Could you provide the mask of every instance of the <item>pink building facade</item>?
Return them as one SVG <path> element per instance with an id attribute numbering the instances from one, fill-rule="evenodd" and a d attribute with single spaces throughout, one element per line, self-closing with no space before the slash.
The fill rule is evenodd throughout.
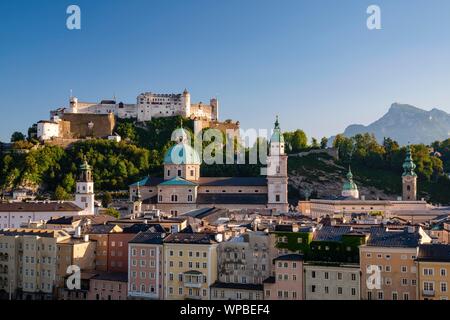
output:
<path id="1" fill-rule="evenodd" d="M 287 254 L 274 259 L 274 276 L 270 277 L 264 281 L 264 300 L 304 300 L 303 283 L 303 255 L 297 254 Z"/>
<path id="2" fill-rule="evenodd" d="M 129 255 L 128 287 L 129 297 L 132 299 L 163 299 L 163 262 L 163 242 L 164 234 L 148 232 L 142 232 L 129 242 Z"/>
<path id="3" fill-rule="evenodd" d="M 102 273 L 95 276 L 90 279 L 88 295 L 88 300 L 127 300 L 128 295 L 127 288 L 127 273 Z"/>

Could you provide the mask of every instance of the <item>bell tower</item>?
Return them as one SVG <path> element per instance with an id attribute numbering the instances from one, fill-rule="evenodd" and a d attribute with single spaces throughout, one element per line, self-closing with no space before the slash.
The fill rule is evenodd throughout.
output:
<path id="1" fill-rule="evenodd" d="M 403 166 L 404 171 L 402 175 L 402 201 L 415 201 L 417 198 L 417 174 L 413 171 L 416 167 L 413 161 L 412 156 L 410 145 L 408 145 L 407 148 L 406 157 L 404 161 Z"/>
<path id="2" fill-rule="evenodd" d="M 279 212 L 288 212 L 288 184 L 287 163 L 288 157 L 285 152 L 285 143 L 283 135 L 280 128 L 279 122 L 277 117 L 271 138 L 269 155 L 267 159 L 267 172 L 268 194 L 268 209 L 274 209 Z"/>
<path id="3" fill-rule="evenodd" d="M 76 183 L 75 204 L 84 210 L 86 215 L 95 215 L 95 204 L 94 183 L 93 178 L 92 169 L 85 158 L 82 165 L 80 167 L 80 173 L 78 179 Z"/>

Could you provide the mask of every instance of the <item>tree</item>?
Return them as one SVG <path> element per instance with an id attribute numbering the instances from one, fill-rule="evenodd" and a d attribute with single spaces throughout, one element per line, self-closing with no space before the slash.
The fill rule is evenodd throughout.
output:
<path id="1" fill-rule="evenodd" d="M 322 149 L 326 149 L 328 145 L 328 138 L 324 137 L 321 139 L 320 148 Z"/>
<path id="2" fill-rule="evenodd" d="M 54 196 L 54 200 L 69 200 L 70 198 L 70 196 L 62 186 L 58 186 L 55 191 Z"/>
<path id="3" fill-rule="evenodd" d="M 320 147 L 320 146 L 317 139 L 313 137 L 311 141 L 311 147 L 314 149 L 319 149 Z"/>
<path id="4" fill-rule="evenodd" d="M 109 204 L 112 203 L 112 196 L 110 192 L 105 192 L 102 197 L 102 205 L 104 208 L 108 208 Z"/>
<path id="5" fill-rule="evenodd" d="M 113 208 L 108 208 L 108 209 L 104 211 L 104 214 L 111 216 L 117 219 L 120 218 L 120 214 L 119 211 Z"/>
<path id="6" fill-rule="evenodd" d="M 25 140 L 26 137 L 25 136 L 23 133 L 17 131 L 13 133 L 11 137 L 11 141 L 12 143 Z"/>
<path id="7" fill-rule="evenodd" d="M 33 124 L 28 130 L 28 140 L 30 141 L 37 138 L 37 124 Z"/>
<path id="8" fill-rule="evenodd" d="M 287 148 L 290 152 L 296 153 L 301 151 L 307 147 L 307 142 L 308 140 L 306 135 L 304 131 L 297 129 L 296 131 L 292 132 L 286 132 L 284 133 L 284 137 Z"/>
<path id="9" fill-rule="evenodd" d="M 135 127 L 133 123 L 129 122 L 123 122 L 118 124 L 117 129 L 117 133 L 124 139 L 128 140 L 132 142 L 136 142 L 137 140 L 137 132 Z"/>

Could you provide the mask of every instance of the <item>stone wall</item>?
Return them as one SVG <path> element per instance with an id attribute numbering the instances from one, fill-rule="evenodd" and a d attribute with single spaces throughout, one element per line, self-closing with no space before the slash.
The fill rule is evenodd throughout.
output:
<path id="1" fill-rule="evenodd" d="M 83 114 L 65 113 L 62 117 L 63 120 L 70 122 L 70 132 L 71 138 L 84 138 L 89 137 L 102 138 L 107 136 L 112 135 L 115 125 L 115 118 L 112 113 L 108 114 Z M 89 127 L 90 122 L 93 126 Z"/>

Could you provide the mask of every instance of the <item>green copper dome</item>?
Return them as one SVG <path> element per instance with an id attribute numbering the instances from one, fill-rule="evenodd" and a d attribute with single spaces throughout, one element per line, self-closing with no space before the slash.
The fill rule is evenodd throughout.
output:
<path id="1" fill-rule="evenodd" d="M 279 125 L 278 117 L 277 115 L 276 120 L 274 130 L 270 140 L 271 142 L 275 142 L 284 143 L 284 137 L 282 133 Z"/>
<path id="2" fill-rule="evenodd" d="M 91 170 L 91 166 L 88 163 L 86 157 L 83 158 L 83 162 L 80 166 L 80 170 L 82 171 L 86 171 Z"/>
<path id="3" fill-rule="evenodd" d="M 416 176 L 416 174 L 414 171 L 416 167 L 415 163 L 413 162 L 411 150 L 410 146 L 408 144 L 407 148 L 406 157 L 403 164 L 403 170 L 404 168 L 403 176 Z"/>
<path id="4" fill-rule="evenodd" d="M 198 154 L 190 145 L 186 144 L 176 144 L 169 149 L 165 155 L 164 160 L 164 164 L 188 164 L 186 165 L 192 164 L 196 164 L 201 165 L 201 160 Z"/>
<path id="5" fill-rule="evenodd" d="M 349 166 L 349 171 L 346 176 L 348 181 L 346 181 L 343 185 L 343 190 L 358 190 L 358 188 L 356 184 L 354 183 L 353 179 L 353 175 Z"/>

